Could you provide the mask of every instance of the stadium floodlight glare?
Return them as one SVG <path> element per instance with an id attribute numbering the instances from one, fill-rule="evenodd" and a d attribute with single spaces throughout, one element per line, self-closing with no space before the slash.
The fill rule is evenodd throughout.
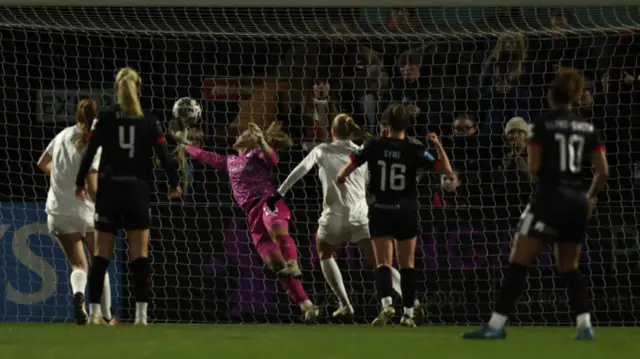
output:
<path id="1" fill-rule="evenodd" d="M 205 148 L 222 153 L 230 152 L 230 142 L 247 121 L 284 120 L 296 141 L 292 151 L 280 153 L 277 181 L 282 181 L 306 153 L 303 144 L 310 131 L 300 110 L 311 102 L 313 80 L 328 80 L 336 92 L 344 82 L 340 76 L 361 65 L 358 60 L 333 62 L 321 71 L 321 52 L 311 54 L 312 45 L 329 39 L 348 38 L 373 47 L 385 59 L 398 57 L 400 50 L 384 53 L 389 44 L 417 44 L 430 59 L 431 93 L 452 94 L 453 98 L 442 98 L 440 108 L 429 112 L 430 119 L 444 120 L 474 109 L 460 105 L 474 85 L 472 69 L 482 68 L 497 36 L 504 33 L 538 37 L 555 33 L 550 17 L 558 12 L 570 17 L 567 30 L 573 33 L 578 44 L 588 44 L 605 52 L 590 52 L 587 59 L 596 65 L 598 92 L 607 82 L 610 68 L 605 50 L 616 47 L 609 40 L 628 30 L 640 28 L 640 10 L 636 0 L 613 0 L 607 7 L 594 0 L 535 1 L 536 8 L 524 0 L 402 0 L 392 3 L 396 7 L 418 8 L 410 31 L 391 31 L 389 2 L 381 0 L 329 0 L 296 4 L 304 8 L 277 8 L 292 5 L 288 0 L 260 0 L 138 0 L 133 8 L 131 0 L 0 0 L 0 113 L 0 242 L 0 278 L 5 275 L 9 295 L 0 293 L 0 321 L 71 321 L 68 269 L 56 243 L 46 235 L 46 216 L 42 209 L 47 193 L 47 179 L 33 166 L 49 141 L 63 128 L 72 124 L 78 99 L 94 97 L 105 107 L 114 103 L 113 82 L 116 69 L 129 65 L 139 70 L 143 81 L 142 104 L 168 124 L 174 101 L 186 96 L 202 101 Z M 192 185 L 182 203 L 168 203 L 162 186 L 153 202 L 151 256 L 153 262 L 151 319 L 169 322 L 291 322 L 298 316 L 252 247 L 244 217 L 233 201 L 225 176 L 194 162 L 189 170 Z M 493 292 L 505 268 L 512 231 L 524 201 L 508 207 L 497 201 L 493 183 L 481 183 L 470 212 L 444 211 L 432 216 L 430 191 L 439 183 L 436 177 L 421 186 L 424 230 L 415 262 L 421 271 L 420 297 L 428 312 L 427 321 L 434 324 L 476 324 L 494 303 Z M 626 135 L 608 148 L 615 173 L 590 228 L 585 268 L 595 300 L 594 322 L 601 324 L 637 323 L 635 308 L 640 298 L 640 249 L 637 229 L 638 207 L 631 189 L 640 183 L 640 164 L 630 171 L 638 157 L 637 148 L 621 146 L 639 126 L 626 111 L 629 106 L 612 101 L 617 94 L 608 93 L 596 102 L 616 123 L 614 131 Z M 296 221 L 291 232 L 299 245 L 304 287 L 320 307 L 334 304 L 321 274 L 313 240 L 321 205 L 320 184 L 312 174 L 302 179 L 288 200 Z M 531 274 L 531 292 L 521 301 L 513 323 L 567 324 L 570 320 L 561 284 L 553 279 L 548 251 L 541 256 L 542 269 Z M 364 308 L 357 320 L 370 319 L 377 309 L 372 273 L 350 246 L 337 254 L 354 306 Z M 126 318 L 132 299 L 126 289 L 125 252 L 121 247 L 116 253 L 116 272 L 111 282 L 119 287 L 117 304 Z M 492 148 L 497 137 L 483 134 L 483 147 Z M 492 180 L 493 169 L 480 169 L 480 178 Z M 386 96 L 385 88 L 369 95 L 373 100 Z M 449 91 L 451 84 L 464 83 L 462 91 Z M 349 110 L 367 112 L 359 102 Z M 543 63 L 532 50 L 528 59 Z M 557 45 L 560 52 L 573 45 Z M 346 6 L 350 9 L 315 7 Z"/>

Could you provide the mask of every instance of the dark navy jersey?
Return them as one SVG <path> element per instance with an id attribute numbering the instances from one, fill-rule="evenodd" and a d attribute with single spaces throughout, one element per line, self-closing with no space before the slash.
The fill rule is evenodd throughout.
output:
<path id="1" fill-rule="evenodd" d="M 155 116 L 146 113 L 141 117 L 129 117 L 119 110 L 119 105 L 111 108 L 103 109 L 98 118 L 94 120 L 90 135 L 90 139 L 76 181 L 77 187 L 84 187 L 85 179 L 92 160 L 98 148 L 102 146 L 102 154 L 98 172 L 101 180 L 153 182 L 153 165 L 154 149 L 166 171 L 171 187 L 177 187 L 180 181 L 175 161 L 170 160 L 163 132 Z"/>
<path id="2" fill-rule="evenodd" d="M 438 163 L 437 159 L 427 151 L 422 145 L 413 143 L 406 139 L 381 138 L 372 141 L 359 152 L 352 155 L 352 161 L 358 166 L 367 163 L 370 175 L 369 192 L 373 197 L 375 203 L 393 205 L 412 204 L 417 202 L 417 171 L 422 168 L 430 170 L 435 169 Z"/>
<path id="3" fill-rule="evenodd" d="M 581 191 L 585 191 L 584 179 L 590 172 L 590 166 L 584 165 L 591 162 L 587 160 L 594 151 L 604 151 L 604 147 L 599 139 L 598 132 L 589 121 L 567 111 L 554 111 L 535 120 L 530 126 L 529 146 L 540 146 L 542 150 L 540 167 L 538 173 L 537 191 L 561 187 Z"/>

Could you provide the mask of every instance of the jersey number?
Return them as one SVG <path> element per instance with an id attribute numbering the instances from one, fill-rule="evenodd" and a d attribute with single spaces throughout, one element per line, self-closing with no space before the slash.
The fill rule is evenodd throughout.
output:
<path id="1" fill-rule="evenodd" d="M 582 158 L 585 140 L 583 136 L 574 134 L 567 136 L 561 133 L 556 133 L 554 138 L 559 144 L 559 159 L 560 171 L 565 172 L 568 170 L 572 173 L 579 173 L 582 169 Z"/>
<path id="2" fill-rule="evenodd" d="M 125 131 L 125 126 L 121 125 L 119 128 L 119 144 L 121 148 L 129 151 L 129 158 L 134 158 L 135 152 L 135 126 L 128 126 L 128 131 Z"/>
<path id="3" fill-rule="evenodd" d="M 405 177 L 406 170 L 406 166 L 403 164 L 393 163 L 387 170 L 387 163 L 381 160 L 377 162 L 381 170 L 381 179 L 380 186 L 382 191 L 385 191 L 387 188 L 387 176 L 389 179 L 389 188 L 394 191 L 401 191 L 405 189 L 406 182 Z"/>

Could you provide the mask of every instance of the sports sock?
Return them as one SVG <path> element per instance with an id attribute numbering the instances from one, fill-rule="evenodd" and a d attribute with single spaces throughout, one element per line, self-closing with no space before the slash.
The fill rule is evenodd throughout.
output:
<path id="1" fill-rule="evenodd" d="M 401 278 L 402 296 L 403 307 L 405 308 L 405 314 L 409 309 L 411 313 L 411 317 L 413 317 L 413 310 L 415 298 L 415 272 L 414 268 L 401 268 L 400 271 Z"/>
<path id="2" fill-rule="evenodd" d="M 87 274 L 84 270 L 78 269 L 74 269 L 70 276 L 70 281 L 72 292 L 72 294 L 81 293 L 84 295 L 87 284 Z"/>
<path id="3" fill-rule="evenodd" d="M 134 280 L 134 295 L 137 303 L 147 303 L 149 299 L 150 273 L 150 266 L 148 258 L 144 257 L 140 257 L 131 263 L 131 270 L 133 274 Z"/>
<path id="4" fill-rule="evenodd" d="M 90 270 L 89 277 L 89 302 L 93 304 L 99 304 L 102 295 L 102 291 L 104 286 L 104 280 L 106 272 L 110 262 L 109 260 L 99 256 L 95 256 L 93 262 L 93 264 Z M 94 311 L 95 307 L 92 305 L 91 307 L 92 315 L 94 315 Z"/>
<path id="5" fill-rule="evenodd" d="M 383 307 L 386 307 L 385 303 L 389 302 L 393 290 L 392 287 L 391 272 L 390 267 L 384 265 L 379 267 L 375 271 L 376 289 L 378 297 L 383 303 Z M 388 300 L 385 298 L 389 298 Z"/>
<path id="6" fill-rule="evenodd" d="M 504 327 L 508 319 L 506 315 L 495 312 L 493 312 L 491 317 L 489 321 L 488 326 L 493 329 L 500 329 Z"/>
<path id="7" fill-rule="evenodd" d="M 407 308 L 409 307 L 404 307 L 404 316 L 406 316 L 410 318 L 413 318 L 414 316 L 414 309 L 413 307 Z"/>
<path id="8" fill-rule="evenodd" d="M 393 267 L 390 267 L 392 280 L 392 286 L 394 291 L 401 297 L 402 297 L 401 281 L 401 275 L 399 271 Z"/>
<path id="9" fill-rule="evenodd" d="M 301 303 L 309 299 L 307 294 L 304 289 L 300 280 L 292 278 L 280 278 L 279 281 L 289 297 L 292 303 L 297 304 Z"/>
<path id="10" fill-rule="evenodd" d="M 109 275 L 107 272 L 105 275 L 101 300 L 101 308 L 102 316 L 108 321 L 112 320 L 111 307 L 111 299 L 110 282 Z"/>
<path id="11" fill-rule="evenodd" d="M 136 302 L 136 307 L 135 320 L 147 320 L 148 307 L 148 303 L 146 302 Z"/>
<path id="12" fill-rule="evenodd" d="M 526 283 L 527 267 L 517 263 L 510 263 L 506 271 L 504 280 L 502 284 L 502 289 L 496 308 L 496 312 L 506 315 L 511 314 L 514 310 L 514 305 L 518 298 L 524 290 Z"/>
<path id="13" fill-rule="evenodd" d="M 590 306 L 587 292 L 587 288 L 578 270 L 577 269 L 568 272 L 562 273 L 562 277 L 565 279 L 567 288 L 567 293 L 570 300 L 571 309 L 577 316 L 577 326 L 581 328 L 587 328 L 591 327 L 589 308 Z"/>
<path id="14" fill-rule="evenodd" d="M 283 257 L 287 262 L 294 261 L 298 260 L 298 254 L 296 242 L 294 240 L 289 234 L 281 234 L 277 236 L 278 243 Z"/>
<path id="15" fill-rule="evenodd" d="M 334 258 L 332 257 L 327 259 L 321 260 L 320 264 L 321 264 L 322 271 L 327 282 L 330 286 L 335 295 L 337 296 L 340 302 L 341 306 L 349 306 L 351 305 L 344 285 L 342 276 L 339 268 Z"/>

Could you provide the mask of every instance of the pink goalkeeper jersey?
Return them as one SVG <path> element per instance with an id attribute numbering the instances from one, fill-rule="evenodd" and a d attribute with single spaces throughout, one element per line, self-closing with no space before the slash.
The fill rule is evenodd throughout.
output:
<path id="1" fill-rule="evenodd" d="M 278 162 L 276 153 L 273 151 L 268 155 L 258 148 L 249 151 L 239 155 L 229 155 L 227 156 L 203 150 L 197 147 L 190 146 L 186 146 L 186 150 L 192 157 L 200 160 L 220 171 L 227 172 L 229 175 L 234 197 L 241 208 L 246 212 L 256 203 L 261 199 L 265 199 L 276 191 L 275 185 L 270 182 L 269 178 L 272 170 Z"/>

